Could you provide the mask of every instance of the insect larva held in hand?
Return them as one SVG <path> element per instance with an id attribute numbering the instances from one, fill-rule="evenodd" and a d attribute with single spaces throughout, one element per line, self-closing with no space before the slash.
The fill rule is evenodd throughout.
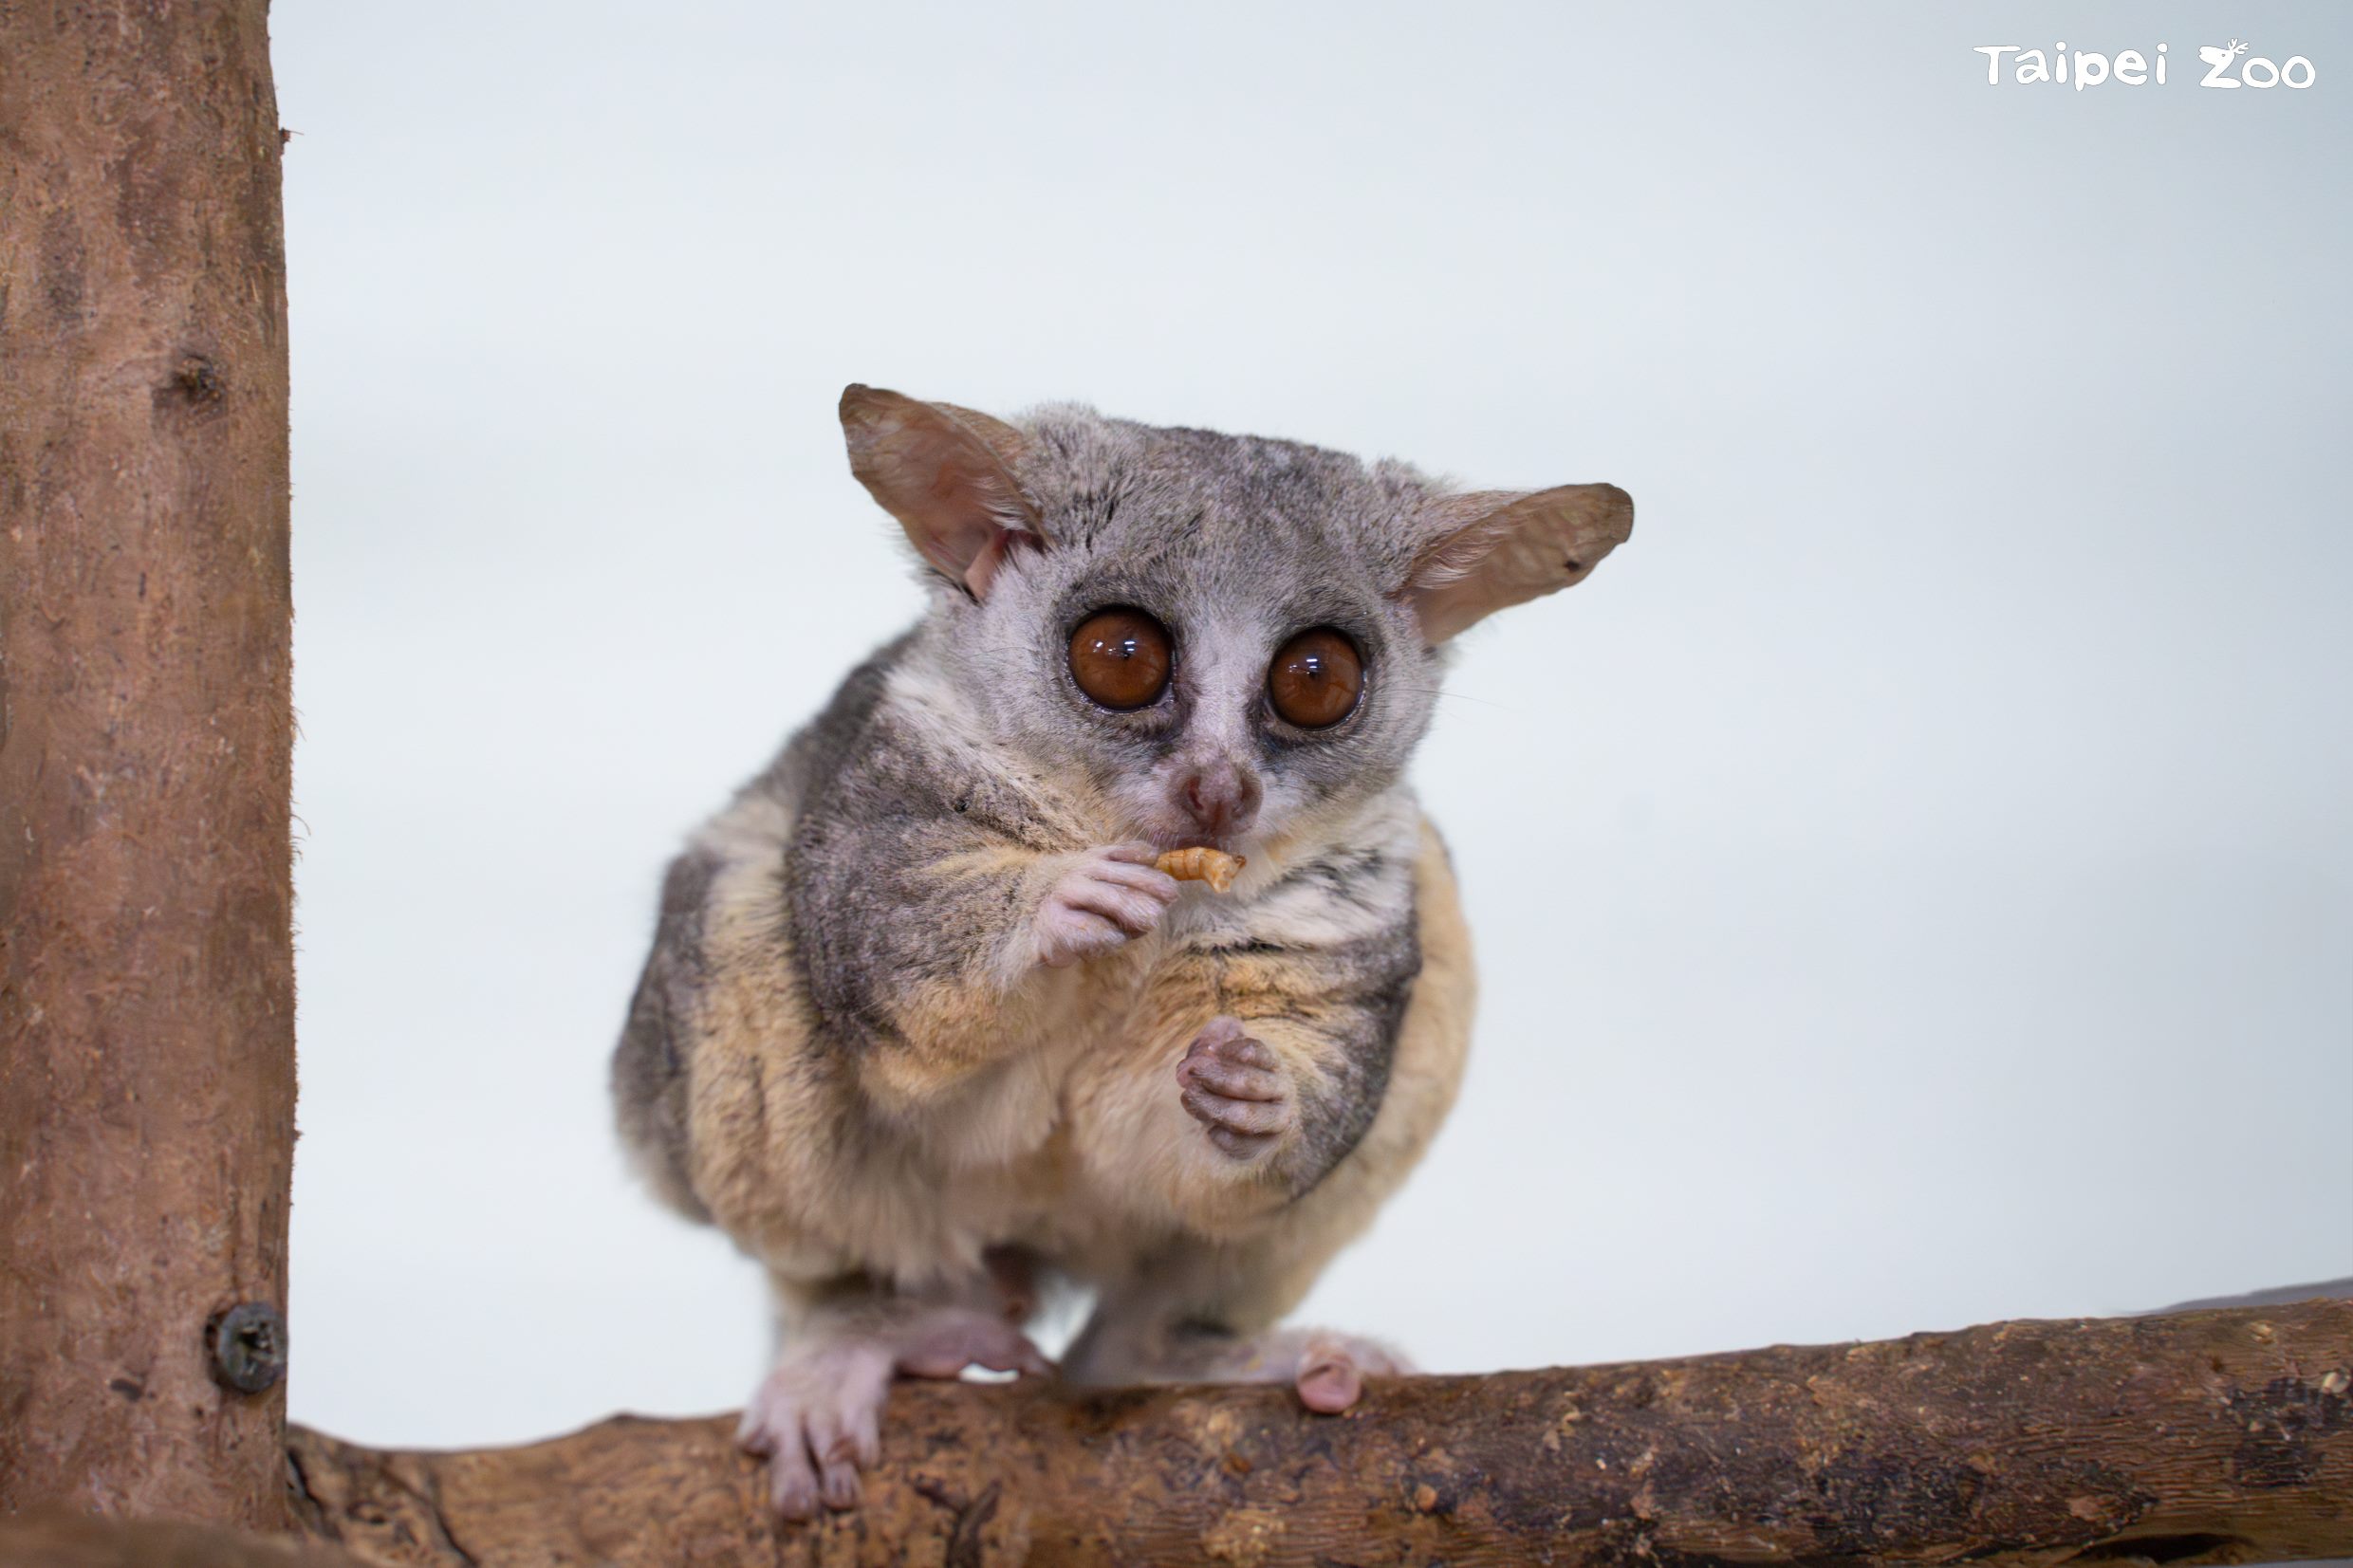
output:
<path id="1" fill-rule="evenodd" d="M 1214 892 L 1223 894 L 1231 891 L 1235 876 L 1246 863 L 1245 858 L 1232 855 L 1211 847 L 1194 846 L 1163 852 L 1155 861 L 1156 868 L 1178 880 L 1206 882 Z"/>

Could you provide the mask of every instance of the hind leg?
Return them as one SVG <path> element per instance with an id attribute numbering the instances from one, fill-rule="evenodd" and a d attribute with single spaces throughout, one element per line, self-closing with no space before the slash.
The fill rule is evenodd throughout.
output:
<path id="1" fill-rule="evenodd" d="M 1131 1317 L 1116 1308 L 1097 1315 L 1065 1361 L 1065 1374 L 1075 1381 L 1106 1384 L 1186 1382 L 1264 1382 L 1291 1384 L 1306 1409 L 1335 1414 L 1352 1407 L 1362 1396 L 1366 1379 L 1412 1374 L 1415 1369 L 1396 1348 L 1365 1337 L 1319 1328 L 1269 1328 L 1248 1334 L 1201 1320 L 1173 1322 L 1155 1311 Z"/>
<path id="2" fill-rule="evenodd" d="M 1355 1405 L 1368 1378 L 1411 1374 L 1414 1369 L 1398 1350 L 1366 1337 L 1319 1328 L 1280 1326 L 1336 1253 L 1355 1237 L 1410 1164 L 1410 1158 L 1360 1161 L 1351 1154 L 1317 1188 L 1288 1207 L 1272 1225 L 1243 1240 L 1171 1237 L 1137 1258 L 1093 1261 L 1095 1267 L 1082 1270 L 1098 1288 L 1094 1312 L 1061 1361 L 1062 1375 L 1075 1382 L 1104 1385 L 1181 1382 L 1274 1382 L 1290 1384 L 1308 1410 L 1334 1414 Z"/>
<path id="3" fill-rule="evenodd" d="M 1051 1366 L 1017 1324 L 1029 1303 L 1015 1300 L 1003 1274 L 992 1268 L 991 1277 L 961 1292 L 911 1298 L 848 1281 L 815 1289 L 778 1280 L 775 1285 L 786 1341 L 775 1365 L 747 1405 L 737 1434 L 741 1447 L 769 1460 L 771 1501 L 784 1518 L 813 1518 L 821 1502 L 834 1510 L 854 1507 L 861 1498 L 860 1471 L 880 1462 L 880 1413 L 891 1381 L 899 1375 L 954 1379 L 970 1365 L 1015 1373 L 1049 1373 Z"/>

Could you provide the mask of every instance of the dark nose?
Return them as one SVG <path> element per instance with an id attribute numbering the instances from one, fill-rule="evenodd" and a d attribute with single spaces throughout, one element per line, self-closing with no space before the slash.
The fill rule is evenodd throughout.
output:
<path id="1" fill-rule="evenodd" d="M 1264 793 L 1255 773 L 1223 759 L 1206 766 L 1188 770 L 1177 783 L 1177 800 L 1204 834 L 1221 839 L 1246 831 L 1254 820 Z"/>

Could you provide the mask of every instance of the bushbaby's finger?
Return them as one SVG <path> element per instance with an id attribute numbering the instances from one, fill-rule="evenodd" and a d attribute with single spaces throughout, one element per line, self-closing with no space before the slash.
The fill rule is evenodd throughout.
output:
<path id="1" fill-rule="evenodd" d="M 1065 885 L 1059 896 L 1073 909 L 1087 911 L 1106 918 L 1129 935 L 1140 934 L 1158 924 L 1163 906 L 1141 893 L 1102 880 L 1084 877 Z"/>
<path id="2" fill-rule="evenodd" d="M 1230 1098 L 1257 1101 L 1274 1101 L 1283 1098 L 1284 1089 L 1282 1076 L 1266 1068 L 1243 1065 L 1219 1055 L 1201 1053 L 1188 1057 L 1178 1067 L 1179 1083 L 1202 1085 Z"/>
<path id="3" fill-rule="evenodd" d="M 1067 968 L 1083 959 L 1119 946 L 1126 939 L 1124 933 L 1107 918 L 1087 911 L 1065 907 L 1051 911 L 1039 935 L 1041 961 L 1050 968 Z"/>
<path id="4" fill-rule="evenodd" d="M 1090 874 L 1100 880 L 1111 881 L 1155 897 L 1164 904 L 1173 902 L 1181 891 L 1181 883 L 1148 864 L 1137 864 L 1124 860 L 1104 860 L 1090 868 Z"/>
<path id="5" fill-rule="evenodd" d="M 1288 1115 L 1279 1103 L 1231 1099 L 1196 1085 L 1184 1088 L 1180 1097 L 1187 1111 L 1205 1123 L 1251 1135 L 1269 1136 L 1283 1130 Z"/>
<path id="6" fill-rule="evenodd" d="M 1239 1035 L 1225 1041 L 1214 1047 L 1216 1057 L 1241 1066 L 1268 1070 L 1274 1070 L 1279 1064 L 1271 1049 L 1262 1041 L 1249 1035 Z"/>
<path id="7" fill-rule="evenodd" d="M 1238 1160 L 1249 1160 L 1274 1143 L 1272 1136 L 1244 1134 L 1228 1127 L 1212 1123 L 1206 1126 L 1205 1131 L 1212 1143 L 1226 1154 Z"/>

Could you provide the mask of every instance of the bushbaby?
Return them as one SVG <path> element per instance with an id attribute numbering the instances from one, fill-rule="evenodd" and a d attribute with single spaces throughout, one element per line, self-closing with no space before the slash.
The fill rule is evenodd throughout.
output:
<path id="1" fill-rule="evenodd" d="M 1448 858 L 1405 782 L 1453 636 L 1488 614 L 1578 582 L 1631 531 L 1631 501 L 1612 485 L 1463 493 L 1406 468 L 1288 442 L 1136 424 L 1065 404 L 1011 421 L 855 385 L 840 405 L 853 470 L 914 544 L 932 590 L 922 619 L 852 673 L 822 713 L 696 834 L 667 874 L 656 937 L 612 1068 L 621 1133 L 658 1194 L 760 1259 L 773 1282 L 783 1349 L 744 1415 L 743 1443 L 769 1458 L 774 1502 L 787 1517 L 855 1505 L 891 1378 L 1050 1369 L 1023 1328 L 1049 1279 L 1090 1288 L 1095 1305 L 1059 1370 L 1073 1380 L 1288 1380 L 1313 1410 L 1340 1411 L 1403 1362 L 1368 1339 L 1276 1326 L 1417 1162 L 1456 1094 L 1473 1007 L 1473 963 Z M 1198 846 L 1242 858 L 1229 890 L 1176 880 L 1153 864 L 1164 852 Z"/>

